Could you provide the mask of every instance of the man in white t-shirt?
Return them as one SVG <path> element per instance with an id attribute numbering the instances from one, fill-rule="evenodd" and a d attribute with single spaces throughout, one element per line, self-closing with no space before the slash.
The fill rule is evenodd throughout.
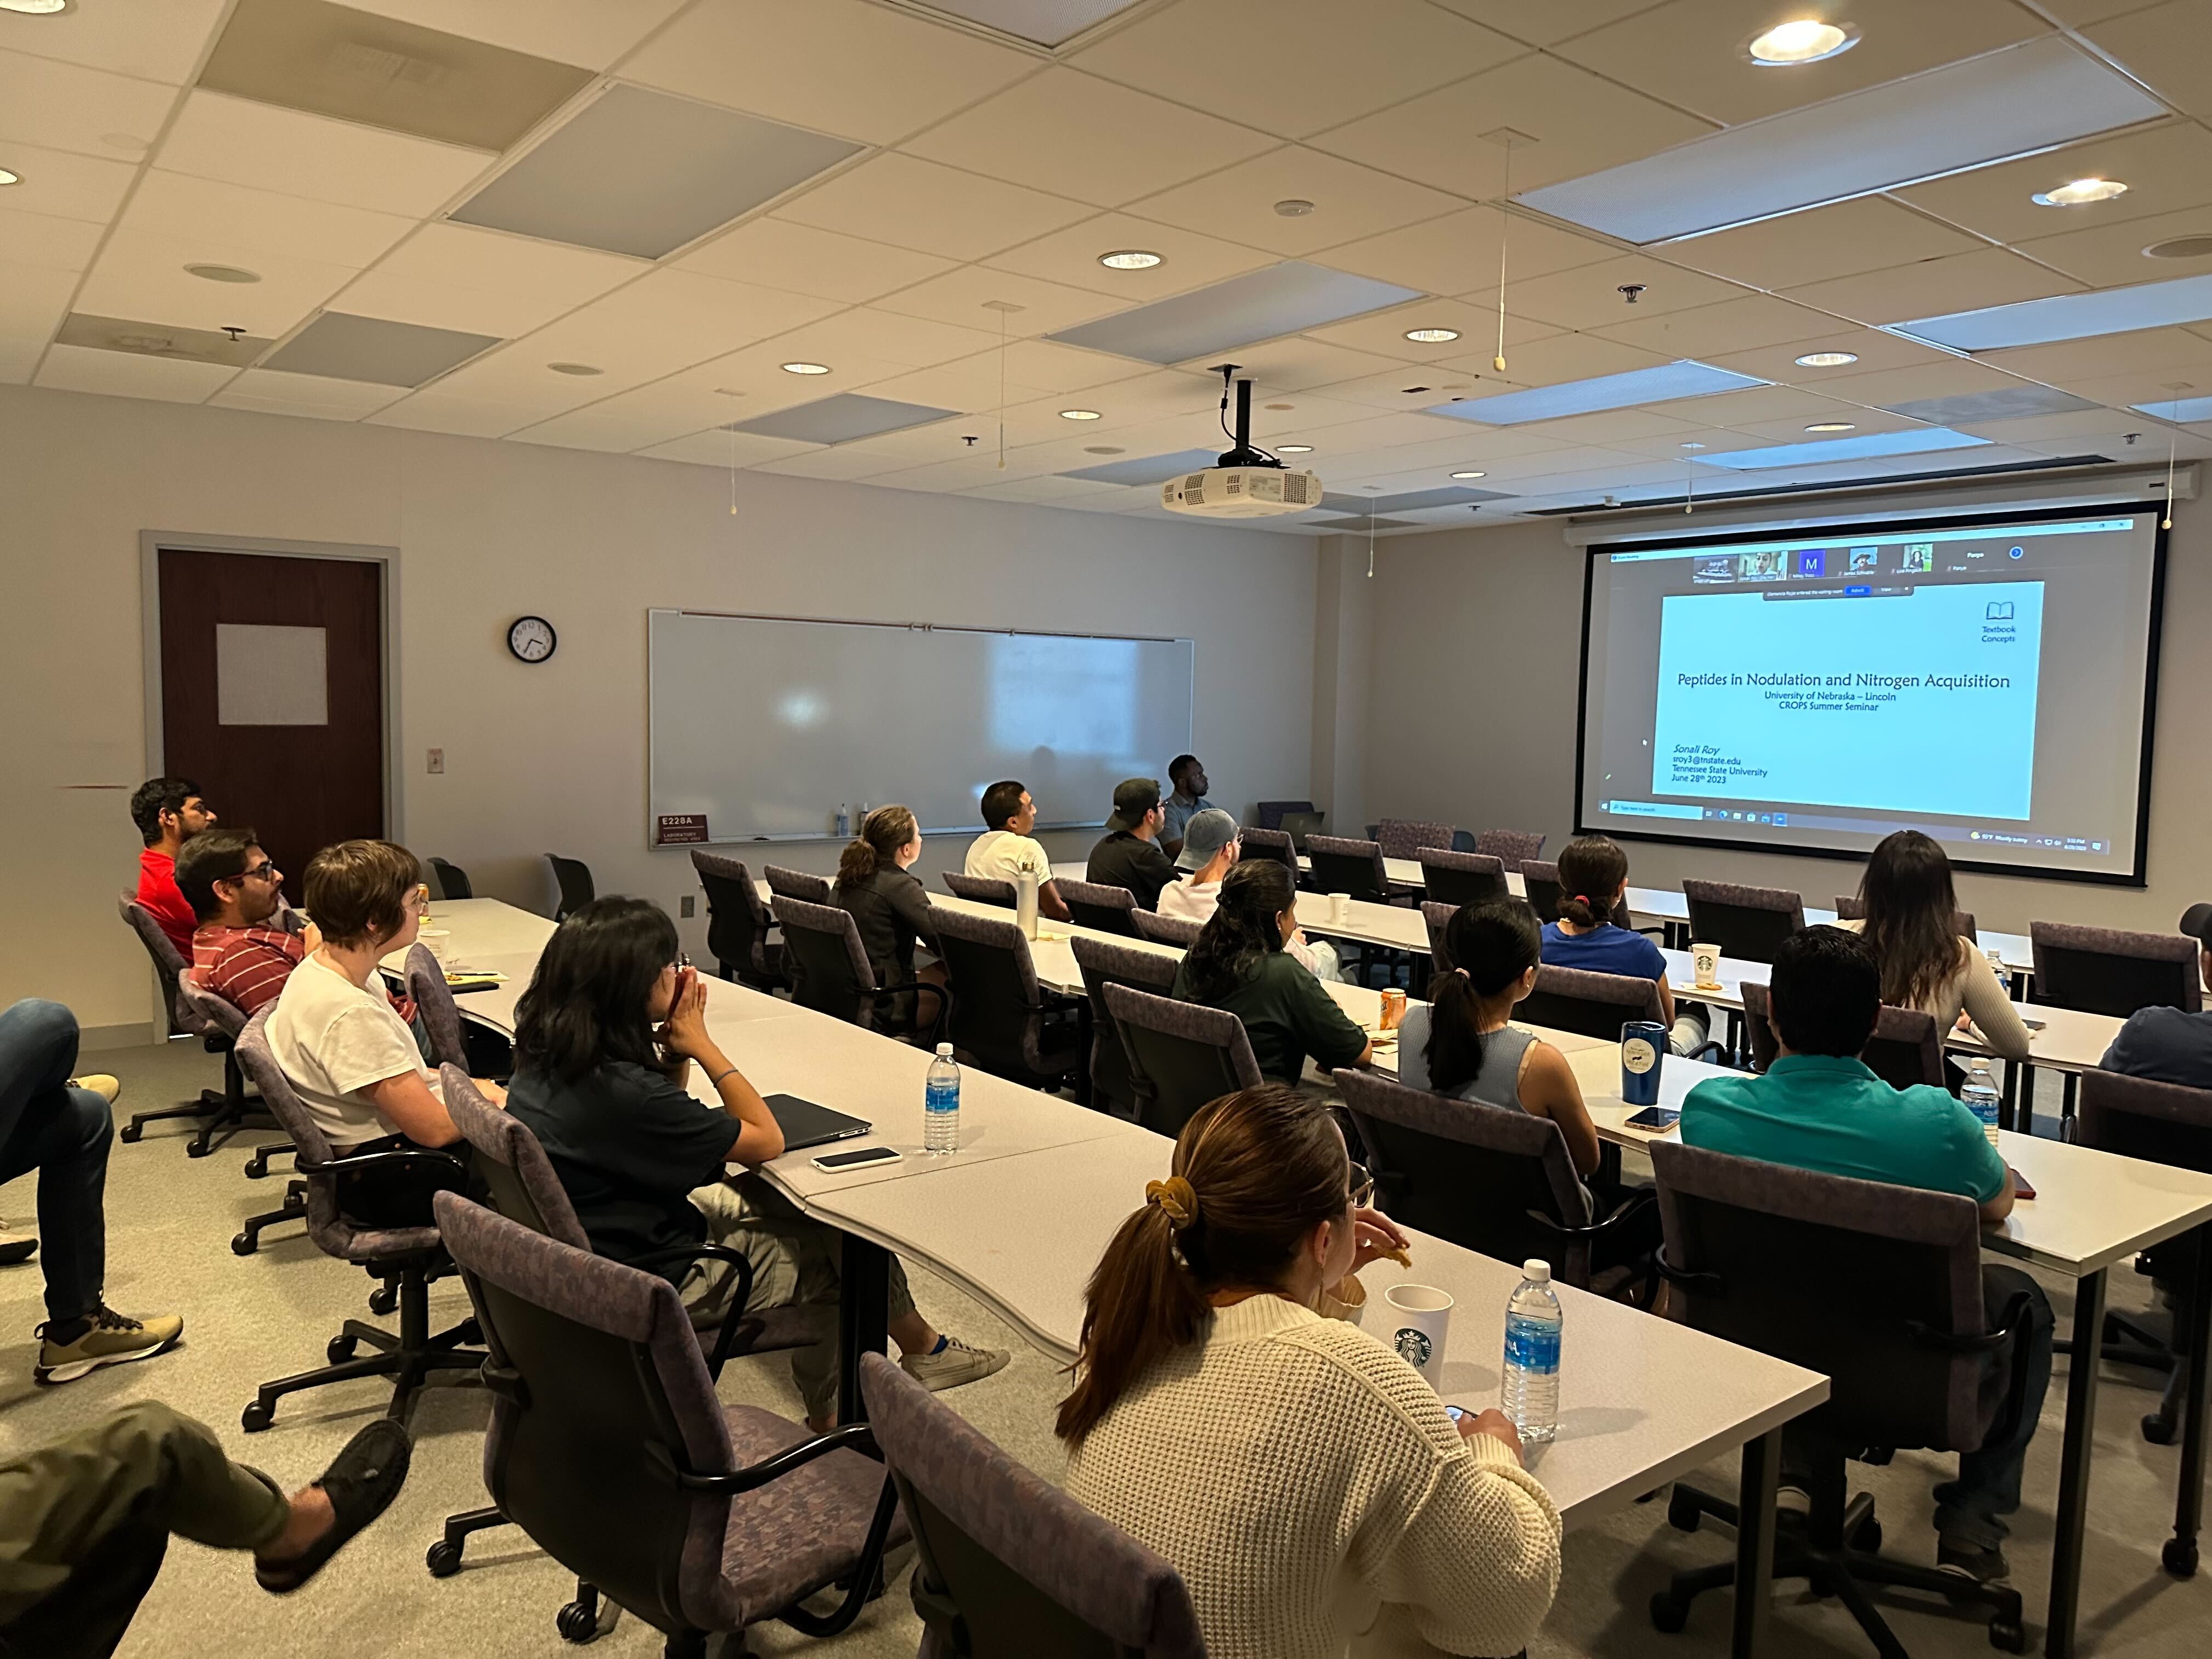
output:
<path id="1" fill-rule="evenodd" d="M 1019 781 L 1008 780 L 992 784 L 983 793 L 980 806 L 988 831 L 971 844 L 963 863 L 966 876 L 1013 883 L 1019 872 L 1033 874 L 1039 884 L 1039 915 L 1059 921 L 1071 921 L 1071 914 L 1053 884 L 1051 866 L 1046 851 L 1030 834 L 1036 821 L 1036 808 L 1031 795 Z"/>
<path id="2" fill-rule="evenodd" d="M 1187 822 L 1176 868 L 1187 873 L 1161 891 L 1157 908 L 1158 915 L 1203 923 L 1211 918 L 1218 904 L 1221 883 L 1241 858 L 1241 830 L 1230 812 L 1210 807 L 1193 815 Z M 1319 979 L 1339 980 L 1341 975 L 1334 945 L 1330 942 L 1309 943 L 1302 930 L 1293 935 L 1285 950 Z"/>

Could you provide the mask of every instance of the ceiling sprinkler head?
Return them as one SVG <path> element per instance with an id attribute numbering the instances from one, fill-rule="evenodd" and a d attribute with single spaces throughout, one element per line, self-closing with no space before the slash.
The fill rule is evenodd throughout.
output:
<path id="1" fill-rule="evenodd" d="M 963 443 L 972 447 L 979 441 L 979 434 L 963 434 Z"/>
<path id="2" fill-rule="evenodd" d="M 2140 436 L 2139 433 L 2131 432 L 2124 434 L 2124 441 L 2125 444 L 2131 447 L 2135 445 Z"/>
<path id="3" fill-rule="evenodd" d="M 241 325 L 223 325 L 221 331 L 226 334 L 234 343 L 243 336 L 245 330 Z"/>
<path id="4" fill-rule="evenodd" d="M 1626 303 L 1632 306 L 1637 304 L 1641 295 L 1645 289 L 1646 285 L 1640 283 L 1631 283 L 1618 286 L 1617 291 L 1624 296 Z"/>

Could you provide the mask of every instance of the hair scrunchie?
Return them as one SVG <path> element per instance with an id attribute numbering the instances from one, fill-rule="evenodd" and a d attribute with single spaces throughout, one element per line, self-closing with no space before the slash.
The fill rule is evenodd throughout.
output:
<path id="1" fill-rule="evenodd" d="M 1146 1191 L 1146 1203 L 1158 1206 L 1166 1214 L 1172 1228 L 1178 1232 L 1198 1219 L 1199 1204 L 1194 1190 L 1186 1178 L 1172 1175 L 1164 1180 L 1154 1180 L 1147 1182 Z"/>

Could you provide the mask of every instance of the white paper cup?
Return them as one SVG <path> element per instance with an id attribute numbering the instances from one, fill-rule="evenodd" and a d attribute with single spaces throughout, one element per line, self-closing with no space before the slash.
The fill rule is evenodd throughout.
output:
<path id="1" fill-rule="evenodd" d="M 1722 988 L 1719 972 L 1723 952 L 1718 945 L 1693 943 L 1689 946 L 1692 962 L 1694 988 L 1711 990 Z"/>
<path id="2" fill-rule="evenodd" d="M 442 964 L 450 961 L 450 930 L 425 928 L 418 930 L 418 941 L 428 949 L 434 958 Z"/>
<path id="3" fill-rule="evenodd" d="M 1445 1358 L 1448 1328 L 1455 1298 L 1439 1288 L 1402 1282 L 1386 1290 L 1382 1297 L 1389 1319 L 1386 1340 L 1435 1388 L 1440 1384 Z"/>
<path id="4" fill-rule="evenodd" d="M 1350 895 L 1343 893 L 1332 893 L 1328 896 L 1329 908 L 1329 917 L 1332 921 L 1340 925 L 1346 923 L 1349 918 Z"/>

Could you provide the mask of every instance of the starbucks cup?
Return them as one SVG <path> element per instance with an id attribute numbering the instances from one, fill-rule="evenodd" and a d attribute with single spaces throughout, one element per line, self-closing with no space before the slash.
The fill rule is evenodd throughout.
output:
<path id="1" fill-rule="evenodd" d="M 1662 1061 L 1668 1047 L 1668 1027 L 1652 1020 L 1624 1023 L 1621 1035 L 1622 1100 L 1630 1106 L 1643 1107 L 1656 1104 L 1659 1097 Z"/>
<path id="2" fill-rule="evenodd" d="M 1717 945 L 1692 943 L 1690 948 L 1692 963 L 1694 988 L 1706 990 L 1722 989 L 1719 971 L 1723 951 Z"/>
<path id="3" fill-rule="evenodd" d="M 1444 1361 L 1449 1322 L 1455 1298 L 1439 1288 L 1402 1282 L 1386 1290 L 1382 1296 L 1389 1318 L 1387 1338 L 1393 1348 L 1434 1388 L 1440 1385 Z"/>

